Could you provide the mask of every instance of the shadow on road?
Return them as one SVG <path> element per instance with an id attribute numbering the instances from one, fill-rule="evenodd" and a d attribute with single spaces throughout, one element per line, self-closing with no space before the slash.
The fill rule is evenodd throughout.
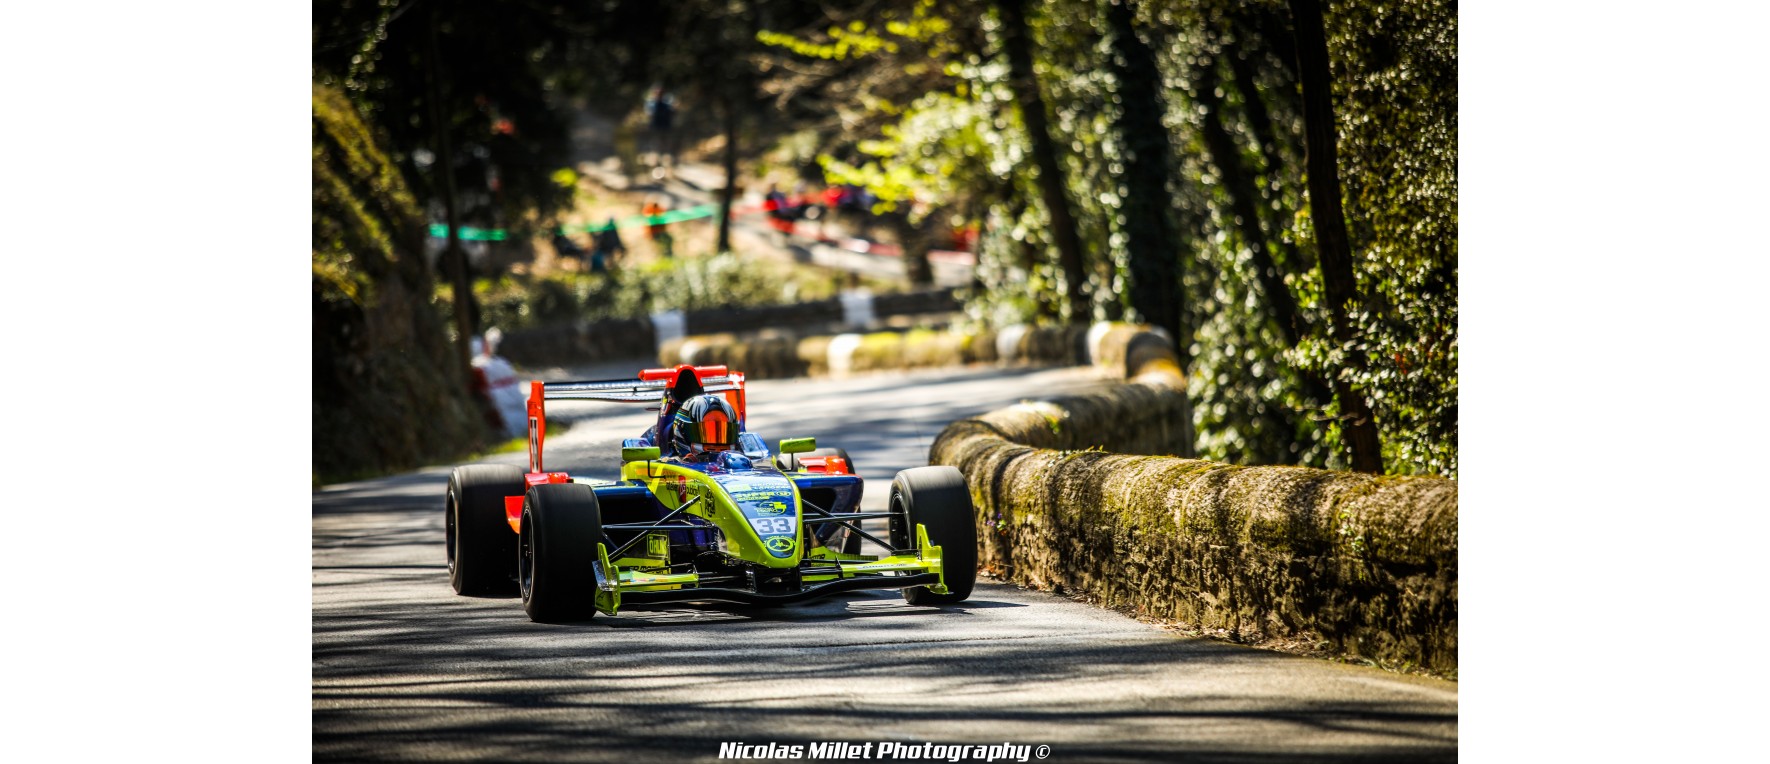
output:
<path id="1" fill-rule="evenodd" d="M 691 666 L 674 654 L 706 651 L 706 646 L 661 651 L 632 648 L 593 625 L 573 628 L 481 623 L 462 633 L 424 637 L 439 649 L 424 662 L 471 666 L 472 679 L 426 680 L 427 665 L 390 666 L 379 647 L 316 652 L 314 704 L 366 705 L 400 722 L 369 732 L 350 722 L 361 711 L 315 710 L 313 719 L 315 760 L 381 761 L 409 757 L 418 745 L 483 751 L 489 742 L 508 740 L 513 749 L 488 753 L 543 760 L 712 758 L 720 738 L 696 729 L 711 714 L 724 729 L 757 731 L 727 738 L 801 745 L 824 740 L 874 741 L 879 731 L 900 728 L 946 729 L 953 721 L 1020 743 L 1052 743 L 1063 761 L 1455 761 L 1455 714 L 1411 711 L 1400 704 L 1338 701 L 1290 702 L 1272 698 L 1252 708 L 1245 697 L 1209 696 L 1142 698 L 1137 690 L 1140 675 L 1222 661 L 1224 646 L 1174 640 L 1127 652 L 1124 645 L 991 644 L 986 661 L 959 642 L 885 645 L 810 645 L 784 638 L 769 647 L 772 657 L 739 654 Z M 1124 700 L 1080 707 L 1056 696 L 1024 703 L 972 702 L 1034 686 L 1075 687 L 1104 682 L 1124 685 Z M 1318 738 L 1321 750 L 1260 751 L 1259 746 L 1212 741 L 1228 725 Z M 556 638 L 533 648 L 486 647 L 488 637 L 526 633 L 549 627 Z M 889 688 L 905 680 L 939 688 L 920 703 L 890 696 Z M 726 698 L 720 688 L 778 686 L 768 697 Z M 1093 732 L 1098 739 L 1065 743 L 1052 740 L 1052 729 Z M 1236 661 L 1283 660 L 1287 657 L 1243 651 Z M 925 738 L 937 741 L 981 741 L 955 727 L 950 737 Z M 869 687 L 884 689 L 885 697 L 870 702 Z M 959 614 L 917 612 L 918 620 Z M 742 637 L 719 636 L 720 644 L 742 643 Z M 1360 742 L 1334 742 L 1332 735 L 1347 735 Z M 832 678 L 851 690 L 832 692 Z M 841 642 L 840 633 L 824 632 L 829 642 Z"/>
<path id="2" fill-rule="evenodd" d="M 1109 612 L 997 583 L 980 583 L 972 601 L 948 608 L 911 607 L 895 592 L 859 592 L 781 609 L 726 605 L 644 606 L 568 627 L 530 623 L 515 598 L 457 598 L 449 587 L 442 545 L 442 500 L 450 468 L 438 467 L 378 480 L 328 487 L 313 493 L 312 719 L 314 760 L 368 762 L 421 760 L 666 762 L 716 759 L 720 740 L 801 744 L 828 740 L 1050 744 L 1053 761 L 1349 762 L 1354 761 L 1455 761 L 1457 754 L 1456 690 L 1292 656 L 1166 634 Z M 1028 368 L 758 383 L 750 403 L 757 428 L 770 439 L 808 435 L 848 450 L 869 482 L 867 502 L 881 502 L 894 472 L 926 463 L 927 447 L 944 423 L 1016 402 L 1027 386 L 1063 393 L 1095 382 Z M 630 433 L 586 420 L 549 445 L 549 468 L 613 472 L 613 441 Z"/>
<path id="3" fill-rule="evenodd" d="M 1200 640 L 1168 638 L 1028 639 L 960 625 L 976 610 L 1024 607 L 992 597 L 986 584 L 978 601 L 947 609 L 909 607 L 893 593 L 862 593 L 797 608 L 655 607 L 566 627 L 530 623 L 514 600 L 452 599 L 445 603 L 383 602 L 315 613 L 313 740 L 315 760 L 383 761 L 443 757 L 453 748 L 483 759 L 664 761 L 713 758 L 719 739 L 805 743 L 827 740 L 913 740 L 892 730 L 919 730 L 913 741 L 979 742 L 976 730 L 988 730 L 1017 743 L 1051 743 L 1065 761 L 1455 761 L 1456 711 L 1420 712 L 1417 702 L 1300 698 L 1255 686 L 1232 693 L 1149 678 L 1206 675 L 1257 685 L 1261 664 L 1309 660 Z M 427 570 L 414 584 L 447 588 L 443 573 Z M 1285 750 L 1263 752 L 1258 741 L 1267 735 L 1287 738 Z"/>

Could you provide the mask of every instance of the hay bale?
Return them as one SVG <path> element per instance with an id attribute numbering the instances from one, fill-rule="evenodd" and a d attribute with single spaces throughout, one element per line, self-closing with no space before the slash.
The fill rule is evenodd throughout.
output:
<path id="1" fill-rule="evenodd" d="M 923 368 L 961 365 L 965 362 L 963 348 L 965 337 L 954 333 L 923 330 L 914 330 L 903 336 L 902 361 L 906 368 Z"/>
<path id="2" fill-rule="evenodd" d="M 808 375 L 821 375 L 830 373 L 829 349 L 833 336 L 824 336 L 810 337 L 799 340 L 796 346 L 796 356 L 804 364 Z"/>
<path id="3" fill-rule="evenodd" d="M 805 376 L 809 365 L 801 359 L 797 340 L 783 336 L 771 336 L 740 340 L 729 334 L 691 336 L 668 341 L 660 348 L 660 363 L 666 366 L 681 364 L 702 365 L 723 365 L 757 379 Z"/>
<path id="4" fill-rule="evenodd" d="M 659 346 L 658 353 L 659 365 L 666 367 L 673 367 L 682 363 L 684 346 L 693 341 L 699 340 L 688 337 L 678 337 L 666 341 Z"/>
<path id="5" fill-rule="evenodd" d="M 996 344 L 996 332 L 991 329 L 983 329 L 967 336 L 963 346 L 963 359 L 968 363 L 994 362 L 998 360 Z"/>
<path id="6" fill-rule="evenodd" d="M 679 364 L 708 365 L 723 364 L 759 379 L 859 371 L 940 367 L 994 361 L 1001 357 L 998 344 L 1012 345 L 1009 357 L 1020 362 L 1047 364 L 1074 364 L 1090 356 L 1087 328 L 1076 326 L 1054 327 L 1014 327 L 1000 335 L 988 329 L 972 334 L 917 329 L 904 334 L 892 332 L 800 338 L 779 334 L 740 339 L 731 333 L 691 335 L 666 341 L 658 350 L 659 362 L 667 367 Z"/>
<path id="7" fill-rule="evenodd" d="M 886 370 L 903 368 L 903 336 L 893 332 L 879 332 L 863 335 L 860 344 L 854 349 L 850 366 L 851 371 Z"/>
<path id="8" fill-rule="evenodd" d="M 1127 377 L 1135 376 L 1125 368 L 1127 346 L 1132 338 L 1141 333 L 1147 332 L 1147 328 L 1136 325 L 1123 323 L 1100 323 L 1089 330 L 1099 336 L 1090 344 L 1090 357 L 1093 364 L 1102 369 L 1114 371 Z"/>
<path id="9" fill-rule="evenodd" d="M 750 374 L 754 378 L 783 378 L 805 376 L 808 365 L 800 359 L 796 340 L 784 337 L 765 337 L 738 344 L 739 356 L 731 368 Z"/>

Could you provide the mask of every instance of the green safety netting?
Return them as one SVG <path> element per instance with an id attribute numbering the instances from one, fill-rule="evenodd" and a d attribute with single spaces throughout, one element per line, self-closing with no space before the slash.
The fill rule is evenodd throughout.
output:
<path id="1" fill-rule="evenodd" d="M 704 204 L 683 209 L 667 211 L 657 215 L 632 215 L 614 221 L 614 227 L 623 229 L 656 225 L 666 225 L 682 221 L 715 216 L 718 210 L 718 204 Z M 508 237 L 507 232 L 501 229 L 482 229 L 469 226 L 461 226 L 458 233 L 460 239 L 467 241 L 505 241 Z M 562 226 L 558 229 L 561 234 L 580 233 L 595 233 L 608 230 L 609 223 L 592 225 Z M 437 223 L 429 226 L 429 236 L 436 238 L 446 238 L 448 231 L 446 224 Z"/>

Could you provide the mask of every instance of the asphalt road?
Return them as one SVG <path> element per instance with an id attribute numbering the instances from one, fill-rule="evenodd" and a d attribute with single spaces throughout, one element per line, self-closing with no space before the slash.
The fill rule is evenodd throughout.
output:
<path id="1" fill-rule="evenodd" d="M 863 592 L 777 610 L 725 606 L 641 606 L 570 627 L 531 624 L 515 599 L 458 598 L 449 587 L 444 559 L 441 507 L 448 467 L 328 488 L 313 493 L 313 758 L 343 761 L 716 761 L 722 742 L 795 745 L 831 741 L 1049 746 L 1049 761 L 1454 761 L 1457 756 L 1457 685 L 1187 637 L 1061 597 L 983 581 L 968 602 L 949 608 L 909 607 L 896 592 Z M 925 464 L 928 443 L 945 422 L 1027 398 L 1102 384 L 1090 369 L 1029 371 L 974 370 L 752 383 L 750 422 L 768 440 L 809 435 L 849 451 L 869 484 L 867 504 L 875 507 L 895 470 Z M 550 406 L 550 416 L 574 419 L 572 430 L 549 441 L 549 468 L 593 475 L 613 474 L 618 440 L 641 432 L 651 417 L 635 405 L 571 403 Z M 527 457 L 509 454 L 492 460 L 521 464 Z"/>

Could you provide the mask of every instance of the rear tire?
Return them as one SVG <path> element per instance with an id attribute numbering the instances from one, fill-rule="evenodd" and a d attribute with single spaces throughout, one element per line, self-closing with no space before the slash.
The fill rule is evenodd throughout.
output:
<path id="1" fill-rule="evenodd" d="M 451 585 L 458 594 L 473 596 L 508 597 L 518 594 L 515 563 L 518 538 L 508 525 L 504 505 L 504 497 L 521 495 L 526 488 L 522 470 L 513 465 L 480 465 L 459 466 L 452 472 L 445 500 L 445 541 Z"/>
<path id="2" fill-rule="evenodd" d="M 936 594 L 924 586 L 903 589 L 904 599 L 911 605 L 931 605 L 952 604 L 966 600 L 974 589 L 978 557 L 974 513 L 965 477 L 958 469 L 948 466 L 931 466 L 900 471 L 892 482 L 889 509 L 901 516 L 890 518 L 890 540 L 900 551 L 916 548 L 915 525 L 920 524 L 926 528 L 931 543 L 942 547 L 945 584 L 950 591 L 946 594 Z"/>
<path id="3" fill-rule="evenodd" d="M 598 562 L 596 546 L 603 538 L 599 504 L 590 486 L 575 484 L 548 484 L 533 487 L 525 498 L 517 556 L 518 578 L 525 610 L 534 622 L 559 623 L 591 619 L 595 614 L 596 577 L 592 565 Z"/>
<path id="4" fill-rule="evenodd" d="M 845 449 L 839 448 L 818 448 L 803 454 L 803 456 L 832 456 L 842 458 L 846 463 L 849 474 L 858 475 L 858 471 Z M 841 553 L 850 555 L 859 554 L 863 541 L 858 534 L 842 529 Z M 785 454 L 779 460 L 779 467 L 786 472 L 795 472 L 800 469 L 799 454 Z"/>

